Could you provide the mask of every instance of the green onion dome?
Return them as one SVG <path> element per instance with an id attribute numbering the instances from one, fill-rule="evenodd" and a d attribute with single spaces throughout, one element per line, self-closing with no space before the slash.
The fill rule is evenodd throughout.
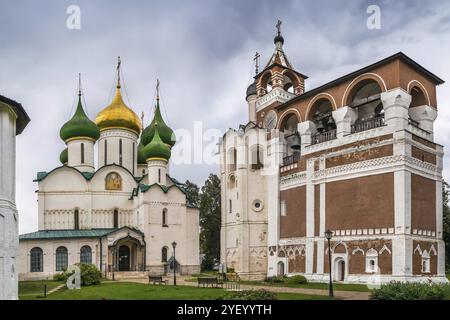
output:
<path id="1" fill-rule="evenodd" d="M 154 134 L 152 140 L 144 148 L 144 155 L 146 160 L 164 160 L 168 161 L 171 155 L 171 151 L 169 145 L 164 142 L 161 138 L 159 132 L 159 125 L 157 120 L 154 125 Z"/>
<path id="2" fill-rule="evenodd" d="M 100 133 L 99 129 L 95 123 L 89 119 L 83 109 L 81 101 L 81 94 L 79 94 L 78 104 L 74 116 L 67 122 L 63 125 L 60 131 L 60 135 L 61 139 L 67 142 L 67 140 L 78 137 L 89 138 L 96 140 L 100 137 Z"/>
<path id="3" fill-rule="evenodd" d="M 146 160 L 144 152 L 144 146 L 141 141 L 138 145 L 137 152 L 138 165 L 141 164 L 146 164 Z"/>
<path id="4" fill-rule="evenodd" d="M 64 165 L 66 165 L 68 162 L 68 148 L 65 148 L 60 154 L 60 158 L 59 156 L 60 162 Z"/>
<path id="5" fill-rule="evenodd" d="M 166 125 L 162 117 L 160 110 L 159 103 L 159 98 L 157 100 L 154 117 L 150 125 L 146 128 L 144 130 L 142 134 L 141 139 L 142 144 L 146 146 L 147 144 L 151 142 L 155 134 L 155 130 L 156 122 L 158 125 L 158 130 L 160 137 L 163 142 L 171 147 L 175 146 L 176 138 L 172 129 Z"/>

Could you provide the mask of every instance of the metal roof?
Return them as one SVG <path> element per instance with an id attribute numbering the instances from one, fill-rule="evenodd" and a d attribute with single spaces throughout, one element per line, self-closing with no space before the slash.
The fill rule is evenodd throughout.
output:
<path id="1" fill-rule="evenodd" d="M 19 240 L 35 240 L 56 239 L 79 238 L 97 238 L 102 237 L 118 229 L 110 228 L 108 229 L 100 229 L 78 230 L 43 230 L 35 232 L 24 234 L 19 236 Z"/>

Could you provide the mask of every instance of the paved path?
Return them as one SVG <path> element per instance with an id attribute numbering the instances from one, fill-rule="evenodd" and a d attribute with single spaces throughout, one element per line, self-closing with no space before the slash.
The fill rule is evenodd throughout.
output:
<path id="1" fill-rule="evenodd" d="M 47 295 L 51 294 L 57 291 L 66 286 L 65 282 L 64 284 L 62 284 L 52 289 L 47 292 Z"/>
<path id="2" fill-rule="evenodd" d="M 317 295 L 328 296 L 328 290 L 318 289 L 295 288 L 287 287 L 280 287 L 259 285 L 255 285 L 241 284 L 239 288 L 247 290 L 254 289 L 264 289 L 270 291 L 276 292 L 291 293 L 295 293 L 311 295 Z M 338 290 L 340 291 L 333 291 L 336 298 L 344 300 L 369 300 L 370 292 L 346 291 Z M 187 279 L 192 279 L 192 277 L 177 276 L 177 285 L 197 286 L 197 282 L 185 281 Z M 134 278 L 135 279 L 122 279 L 117 281 L 145 283 L 146 285 L 149 279 L 143 278 L 138 279 Z M 167 277 L 168 281 L 169 279 L 168 285 L 173 284 L 173 278 Z"/>

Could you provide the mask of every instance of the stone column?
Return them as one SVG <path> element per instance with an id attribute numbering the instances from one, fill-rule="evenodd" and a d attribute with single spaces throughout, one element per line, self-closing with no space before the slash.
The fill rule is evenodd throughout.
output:
<path id="1" fill-rule="evenodd" d="M 316 128 L 315 124 L 311 121 L 303 121 L 305 122 L 300 122 L 298 125 L 298 131 L 301 137 L 301 148 L 307 147 L 307 146 L 311 145 L 312 139 L 311 141 L 311 136 L 316 133 Z"/>
<path id="2" fill-rule="evenodd" d="M 409 114 L 413 120 L 417 121 L 419 122 L 419 126 L 420 128 L 429 132 L 432 133 L 434 132 L 434 128 L 433 124 L 437 117 L 437 109 L 430 106 L 425 105 L 423 106 L 413 107 L 409 109 Z"/>
<path id="3" fill-rule="evenodd" d="M 397 131 L 406 129 L 408 125 L 409 121 L 409 108 L 411 101 L 411 97 L 405 90 L 398 88 L 385 92 L 381 93 L 381 99 L 385 113 L 385 122 L 393 131 Z"/>
<path id="4" fill-rule="evenodd" d="M 358 115 L 357 110 L 353 109 L 349 107 L 345 106 L 337 109 L 331 113 L 336 124 L 336 134 L 338 139 L 342 138 L 347 135 L 351 133 L 351 126 L 357 119 Z"/>

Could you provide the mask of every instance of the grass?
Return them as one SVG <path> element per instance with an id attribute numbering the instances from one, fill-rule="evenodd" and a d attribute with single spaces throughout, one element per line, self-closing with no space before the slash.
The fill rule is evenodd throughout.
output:
<path id="1" fill-rule="evenodd" d="M 225 295 L 226 291 L 220 288 L 200 288 L 185 286 L 175 286 L 151 285 L 138 283 L 124 282 L 113 282 L 109 281 L 95 286 L 83 287 L 78 290 L 70 290 L 66 288 L 61 289 L 47 297 L 48 300 L 141 300 L 214 300 Z M 290 293 L 277 293 L 278 299 L 283 300 L 324 300 L 329 298 L 325 296 L 310 295 Z M 36 295 L 25 296 L 28 299 L 37 299 Z M 24 296 L 19 297 L 24 299 Z"/>
<path id="2" fill-rule="evenodd" d="M 19 281 L 19 299 L 32 299 L 40 297 L 43 297 L 44 291 L 44 286 L 47 285 L 47 292 L 64 283 L 56 281 L 48 280 L 40 280 L 38 281 Z"/>
<path id="3" fill-rule="evenodd" d="M 294 288 L 313 289 L 317 289 L 328 290 L 328 283 L 315 283 L 299 284 L 277 283 L 271 283 L 260 281 L 241 281 L 240 284 L 245 284 L 257 286 L 280 287 Z M 346 291 L 367 292 L 371 291 L 366 285 L 362 284 L 351 284 L 333 283 L 333 289 L 336 291 Z"/>
<path id="4" fill-rule="evenodd" d="M 241 284 L 248 285 L 258 286 L 277 287 L 295 288 L 312 289 L 317 289 L 328 290 L 328 283 L 315 283 L 299 284 L 277 283 L 270 283 L 262 281 L 240 281 Z M 372 292 L 365 284 L 351 284 L 333 283 L 333 289 L 339 291 L 346 291 L 367 292 Z M 193 278 L 185 279 L 186 282 L 197 282 L 197 274 Z M 199 276 L 205 276 L 207 274 L 203 274 Z"/>

